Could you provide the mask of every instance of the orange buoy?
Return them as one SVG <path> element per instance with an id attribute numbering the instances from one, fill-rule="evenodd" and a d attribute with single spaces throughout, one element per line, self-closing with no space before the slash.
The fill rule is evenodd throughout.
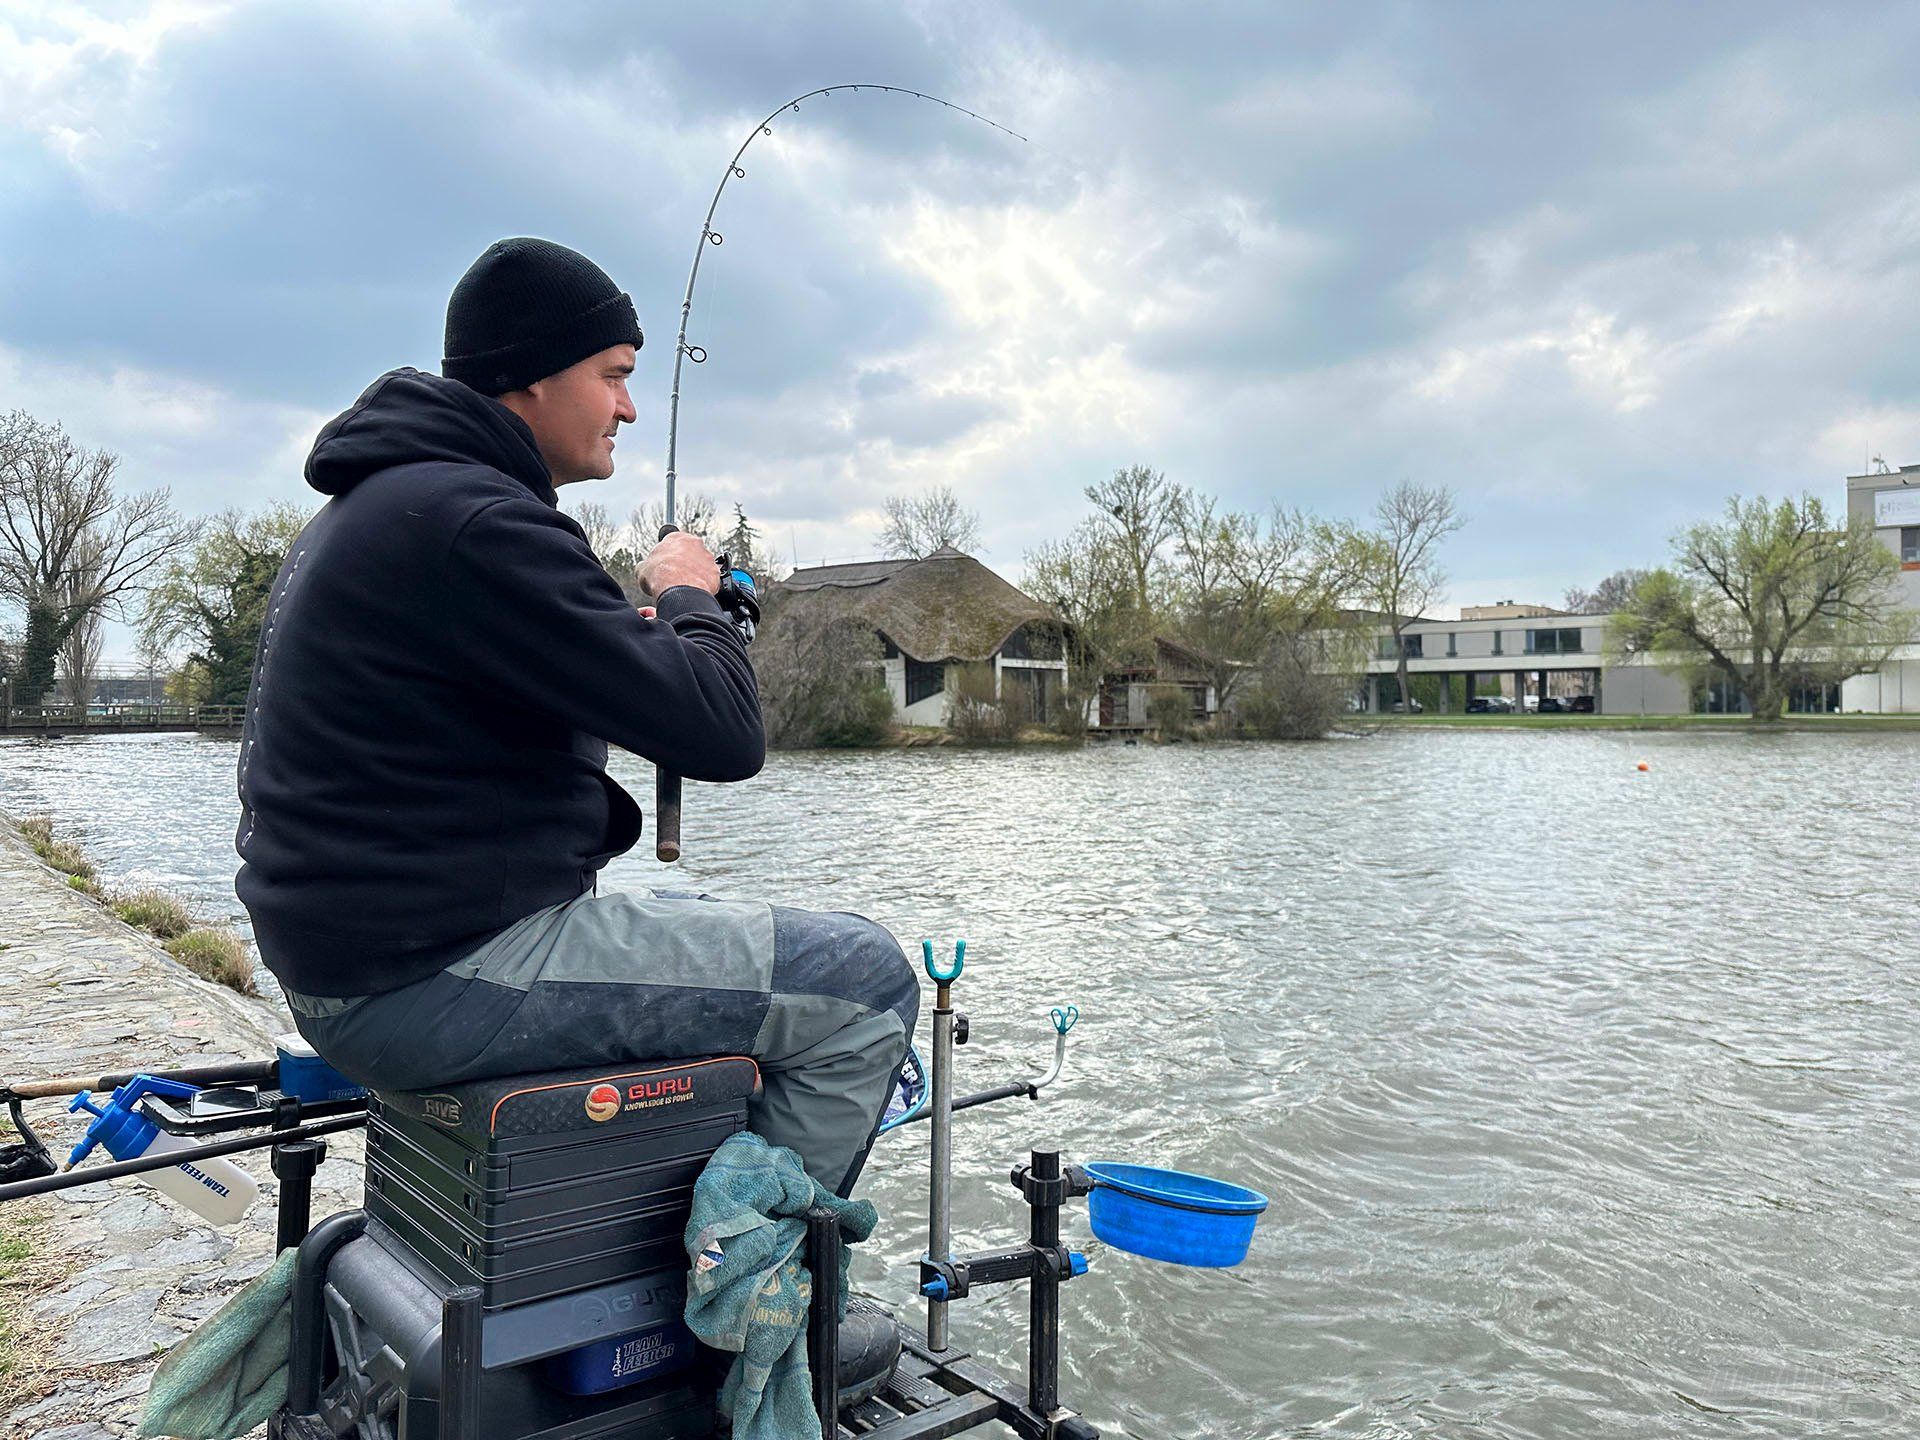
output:
<path id="1" fill-rule="evenodd" d="M 1649 763 L 1641 760 L 1636 767 L 1639 772 L 1648 772 L 1650 769 Z"/>

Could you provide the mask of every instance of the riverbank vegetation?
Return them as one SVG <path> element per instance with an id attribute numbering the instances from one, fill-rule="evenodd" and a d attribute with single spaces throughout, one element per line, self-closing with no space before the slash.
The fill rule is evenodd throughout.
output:
<path id="1" fill-rule="evenodd" d="M 0 1210 L 0 1410 L 9 1409 L 19 1397 L 22 1378 L 29 1368 L 25 1363 L 30 1328 L 25 1317 L 26 1304 L 47 1277 L 37 1272 L 33 1232 L 45 1223 L 46 1214 L 18 1201 Z M 0 1137 L 13 1134 L 11 1127 L 0 1117 Z"/>
<path id="2" fill-rule="evenodd" d="M 182 902 L 152 887 L 118 892 L 100 884 L 96 867 L 76 842 L 55 838 L 50 815 L 34 815 L 18 821 L 18 831 L 36 856 L 66 877 L 69 886 L 100 903 L 123 922 L 156 938 L 171 957 L 195 974 L 245 995 L 257 995 L 251 956 L 246 942 L 228 926 L 198 924 Z"/>
<path id="3" fill-rule="evenodd" d="M 1215 497 L 1140 464 L 1083 489 L 1089 513 L 1069 535 L 1027 552 L 1025 589 L 1060 613 L 1073 635 L 1073 668 L 1100 679 L 1110 696 L 1126 680 L 1147 682 L 1145 724 L 1167 739 L 1205 731 L 1283 739 L 1322 738 L 1342 711 L 1377 621 L 1380 596 L 1393 596 L 1406 623 L 1424 612 L 1444 583 L 1437 547 L 1462 522 L 1450 492 L 1403 482 L 1384 497 L 1371 527 L 1276 504 L 1263 511 L 1234 511 Z M 1195 687 L 1212 698 L 1195 719 Z M 1178 655 L 1180 674 L 1169 673 L 1168 656 Z"/>

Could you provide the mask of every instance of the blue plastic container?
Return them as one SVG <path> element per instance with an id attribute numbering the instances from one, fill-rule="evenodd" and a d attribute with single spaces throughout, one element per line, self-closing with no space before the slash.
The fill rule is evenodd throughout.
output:
<path id="1" fill-rule="evenodd" d="M 1121 1163 L 1099 1162 L 1083 1167 L 1097 1183 L 1089 1199 L 1091 1225 L 1096 1238 L 1130 1253 L 1187 1266 L 1230 1267 L 1239 1264 L 1247 1255 L 1258 1215 L 1268 1207 L 1268 1197 L 1257 1191 L 1201 1175 Z"/>
<path id="2" fill-rule="evenodd" d="M 346 1078 L 323 1060 L 297 1032 L 276 1037 L 278 1089 L 287 1096 L 309 1103 L 361 1097 L 366 1093 L 365 1089 Z"/>
<path id="3" fill-rule="evenodd" d="M 568 1395 L 595 1395 L 672 1373 L 692 1362 L 698 1342 L 683 1321 L 676 1318 L 643 1330 L 609 1338 L 550 1358 L 543 1363 L 547 1382 Z"/>

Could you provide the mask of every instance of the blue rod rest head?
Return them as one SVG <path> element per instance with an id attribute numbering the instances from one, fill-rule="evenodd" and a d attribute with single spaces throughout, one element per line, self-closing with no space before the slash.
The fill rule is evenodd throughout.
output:
<path id="1" fill-rule="evenodd" d="M 922 939 L 924 967 L 928 976 L 937 983 L 950 983 L 959 978 L 964 968 L 965 940 L 956 942 L 955 954 L 950 967 L 942 967 L 934 959 L 932 939 Z"/>
<path id="2" fill-rule="evenodd" d="M 1054 1007 L 1050 1012 L 1051 1020 L 1058 1034 L 1064 1036 L 1072 1029 L 1079 1018 L 1080 1013 L 1075 1005 L 1067 1005 L 1063 1007 Z"/>

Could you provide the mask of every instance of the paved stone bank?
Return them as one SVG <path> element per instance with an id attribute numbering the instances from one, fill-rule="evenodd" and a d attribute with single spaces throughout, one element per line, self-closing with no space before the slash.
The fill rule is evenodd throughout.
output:
<path id="1" fill-rule="evenodd" d="M 12 1440 L 93 1440 L 130 1435 L 157 1358 L 272 1261 L 277 1191 L 265 1151 L 234 1157 L 261 1183 L 261 1200 L 237 1226 L 216 1230 L 135 1178 L 0 1205 L 0 1224 L 28 1237 L 34 1253 L 6 1293 L 19 1368 L 0 1383 L 0 1437 Z M 283 1009 L 199 979 L 41 863 L 9 822 L 0 823 L 0 1075 L 19 1080 L 262 1058 L 270 1054 L 272 1037 L 293 1028 Z M 314 1181 L 314 1216 L 359 1203 L 362 1140 L 358 1131 L 328 1137 L 329 1157 Z M 62 1101 L 29 1102 L 26 1116 L 57 1155 L 78 1141 L 87 1117 L 66 1115 Z"/>

